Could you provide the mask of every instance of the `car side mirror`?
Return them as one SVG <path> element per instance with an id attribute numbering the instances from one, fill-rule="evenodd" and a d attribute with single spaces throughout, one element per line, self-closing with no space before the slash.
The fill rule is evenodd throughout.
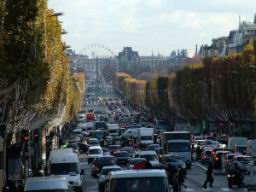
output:
<path id="1" fill-rule="evenodd" d="M 82 169 L 80 173 L 80 175 L 84 175 L 84 170 Z"/>

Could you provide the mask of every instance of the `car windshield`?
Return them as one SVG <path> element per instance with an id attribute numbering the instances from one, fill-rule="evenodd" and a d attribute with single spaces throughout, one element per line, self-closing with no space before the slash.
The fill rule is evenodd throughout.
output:
<path id="1" fill-rule="evenodd" d="M 41 190 L 29 190 L 25 192 L 69 192 L 69 190 L 67 189 L 52 189 L 46 190 L 48 189 L 45 189 Z"/>
<path id="2" fill-rule="evenodd" d="M 95 126 L 96 129 L 103 128 L 104 128 L 105 130 L 106 126 L 105 122 L 97 122 L 96 121 Z"/>
<path id="3" fill-rule="evenodd" d="M 116 153 L 115 156 L 118 157 L 129 157 L 129 153 L 127 152 L 119 152 L 121 153 Z"/>
<path id="4" fill-rule="evenodd" d="M 55 175 L 66 175 L 72 173 L 78 174 L 78 164 L 76 163 L 57 163 L 55 164 L 50 164 L 51 173 Z"/>
<path id="5" fill-rule="evenodd" d="M 90 149 L 89 152 L 89 154 L 100 154 L 101 152 L 101 150 L 99 149 Z"/>
<path id="6" fill-rule="evenodd" d="M 99 141 L 97 140 L 89 140 L 88 143 L 91 144 L 99 144 Z"/>
<path id="7" fill-rule="evenodd" d="M 147 178 L 143 177 L 145 178 L 128 178 L 112 179 L 110 185 L 110 191 L 113 192 L 148 192 L 150 191 L 155 192 L 165 192 L 169 191 L 168 188 L 168 186 L 166 180 L 163 178 L 155 178 L 151 177 Z"/>
<path id="8" fill-rule="evenodd" d="M 99 158 L 98 161 L 100 163 L 109 164 L 113 164 L 114 162 L 114 158 L 112 157 L 101 157 L 103 158 Z"/>
<path id="9" fill-rule="evenodd" d="M 237 159 L 235 160 L 240 161 L 246 162 L 247 160 L 247 162 L 251 161 L 251 158 L 249 157 L 237 157 Z"/>
<path id="10" fill-rule="evenodd" d="M 112 171 L 119 171 L 122 169 L 120 168 L 116 167 L 118 168 L 113 168 L 103 169 L 102 168 L 101 175 L 107 175 Z"/>
<path id="11" fill-rule="evenodd" d="M 148 161 L 152 161 L 157 160 L 157 156 L 153 154 L 144 154 L 139 156 L 141 157 L 139 158 L 143 158 L 147 160 Z"/>
<path id="12" fill-rule="evenodd" d="M 115 130 L 109 130 L 109 133 L 118 133 L 120 131 L 117 129 Z"/>
<path id="13" fill-rule="evenodd" d="M 188 143 L 169 143 L 168 146 L 168 152 L 189 152 L 191 149 L 190 144 Z"/>
<path id="14" fill-rule="evenodd" d="M 152 140 L 152 136 L 141 136 L 140 139 L 143 140 Z"/>
<path id="15" fill-rule="evenodd" d="M 122 147 L 118 145 L 112 145 L 108 147 L 110 150 L 116 149 L 120 149 Z"/>

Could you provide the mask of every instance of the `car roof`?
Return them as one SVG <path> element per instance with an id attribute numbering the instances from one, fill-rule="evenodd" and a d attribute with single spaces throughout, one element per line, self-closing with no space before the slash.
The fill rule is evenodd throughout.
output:
<path id="1" fill-rule="evenodd" d="M 141 155 L 152 154 L 156 155 L 156 152 L 152 150 L 148 150 L 144 151 L 140 151 L 139 154 Z"/>
<path id="2" fill-rule="evenodd" d="M 68 183 L 65 177 L 61 176 L 50 176 L 48 177 L 37 177 L 27 178 L 25 186 L 25 191 L 31 191 L 51 189 L 68 189 Z"/>
<path id="3" fill-rule="evenodd" d="M 112 165 L 114 166 L 104 166 L 103 165 L 102 170 L 107 169 L 111 169 L 120 168 L 121 170 L 121 167 L 116 165 Z"/>
<path id="4" fill-rule="evenodd" d="M 90 145 L 89 150 L 92 149 L 103 149 L 99 146 L 91 146 Z"/>
<path id="5" fill-rule="evenodd" d="M 98 142 L 98 139 L 96 138 L 90 138 L 87 140 L 97 140 Z"/>
<path id="6" fill-rule="evenodd" d="M 137 178 L 154 177 L 167 177 L 166 174 L 167 173 L 163 170 L 127 170 L 123 171 L 116 171 L 111 173 L 110 177 L 111 179 L 118 178 Z"/>

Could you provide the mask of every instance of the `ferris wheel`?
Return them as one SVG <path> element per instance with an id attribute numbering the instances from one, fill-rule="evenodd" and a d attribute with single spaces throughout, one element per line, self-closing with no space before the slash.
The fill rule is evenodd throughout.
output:
<path id="1" fill-rule="evenodd" d="M 113 73 L 118 71 L 119 70 L 118 63 L 116 56 L 112 50 L 106 46 L 105 46 L 101 44 L 92 44 L 90 45 L 89 45 L 80 52 L 81 55 L 87 55 L 89 60 L 93 62 L 94 67 L 93 70 L 88 73 L 87 74 L 87 93 L 99 92 L 111 92 L 113 89 L 112 82 L 110 77 L 113 76 Z"/>

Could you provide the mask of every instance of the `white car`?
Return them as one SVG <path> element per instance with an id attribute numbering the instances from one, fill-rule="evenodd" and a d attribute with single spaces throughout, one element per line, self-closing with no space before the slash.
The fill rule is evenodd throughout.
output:
<path id="1" fill-rule="evenodd" d="M 164 192 L 170 192 L 170 190 L 166 173 L 164 170 L 159 170 L 153 169 L 155 170 L 135 170 L 115 171 L 110 173 L 107 178 L 107 182 L 105 188 L 105 192 L 110 192 L 114 191 L 117 192 L 122 191 L 131 192 L 135 191 L 144 192 L 151 192 L 149 191 L 155 192 L 159 191 Z"/>
<path id="2" fill-rule="evenodd" d="M 88 163 L 91 163 L 96 157 L 100 157 L 104 155 L 102 148 L 99 146 L 91 146 L 90 148 L 89 146 L 88 155 Z"/>

